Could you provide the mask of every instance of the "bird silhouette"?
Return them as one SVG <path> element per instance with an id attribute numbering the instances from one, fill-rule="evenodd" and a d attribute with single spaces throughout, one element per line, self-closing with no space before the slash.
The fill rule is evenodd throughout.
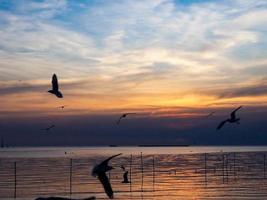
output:
<path id="1" fill-rule="evenodd" d="M 119 118 L 117 122 L 117 124 L 118 126 L 122 118 L 126 118 L 128 116 L 126 115 L 137 114 L 135 113 L 125 113 L 123 114 L 119 117 Z"/>
<path id="2" fill-rule="evenodd" d="M 103 161 L 99 164 L 94 167 L 92 171 L 92 175 L 95 177 L 98 177 L 99 180 L 103 186 L 105 191 L 107 195 L 110 199 L 113 199 L 113 192 L 109 179 L 106 174 L 106 172 L 110 171 L 110 170 L 114 169 L 113 167 L 108 165 L 108 162 L 112 159 L 120 155 L 121 155 L 121 153 L 112 156 Z"/>
<path id="3" fill-rule="evenodd" d="M 49 90 L 48 92 L 53 94 L 59 98 L 63 98 L 63 96 L 61 92 L 59 90 L 58 82 L 56 74 L 53 74 L 52 79 L 52 90 Z"/>
<path id="4" fill-rule="evenodd" d="M 230 115 L 230 118 L 227 119 L 223 121 L 218 125 L 217 130 L 220 130 L 225 124 L 225 123 L 229 122 L 230 123 L 235 123 L 239 124 L 240 118 L 238 118 L 236 117 L 236 113 L 240 108 L 241 110 L 242 106 L 240 106 L 233 111 L 232 112 Z"/>
<path id="5" fill-rule="evenodd" d="M 122 164 L 121 167 L 121 168 L 124 172 L 123 176 L 123 180 L 122 183 L 130 183 L 130 181 L 128 179 L 128 170 L 127 172 L 125 168 Z"/>
<path id="6" fill-rule="evenodd" d="M 212 112 L 207 115 L 206 116 L 206 117 L 210 117 L 214 115 L 215 112 L 214 111 Z"/>
<path id="7" fill-rule="evenodd" d="M 58 107 L 59 108 L 61 108 L 63 110 L 66 106 L 67 105 L 63 105 Z"/>
<path id="8" fill-rule="evenodd" d="M 48 127 L 41 130 L 43 130 L 48 131 L 55 127 L 55 125 L 52 125 Z"/>

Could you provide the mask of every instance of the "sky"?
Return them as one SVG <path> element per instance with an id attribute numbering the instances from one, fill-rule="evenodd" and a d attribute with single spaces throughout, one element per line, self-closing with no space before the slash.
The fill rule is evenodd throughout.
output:
<path id="1" fill-rule="evenodd" d="M 10 146 L 21 145 L 75 145 L 140 144 L 171 144 L 230 145 L 241 144 L 246 145 L 267 144 L 266 128 L 267 110 L 267 0 L 139 0 L 86 0 L 82 1 L 70 0 L 0 0 L 0 135 Z M 220 121 L 228 117 L 230 112 L 240 105 L 244 106 L 238 113 L 241 118 L 241 125 L 228 124 L 218 133 L 216 127 Z M 58 76 L 60 88 L 64 96 L 62 100 L 46 92 L 51 88 L 51 77 L 55 72 Z M 115 123 L 122 112 L 136 112 L 137 114 L 126 119 L 118 127 Z M 53 124 L 57 125 L 50 133 L 39 130 Z M 65 110 L 58 109 L 62 105 L 66 105 Z M 214 115 L 210 117 L 205 116 L 214 111 Z"/>

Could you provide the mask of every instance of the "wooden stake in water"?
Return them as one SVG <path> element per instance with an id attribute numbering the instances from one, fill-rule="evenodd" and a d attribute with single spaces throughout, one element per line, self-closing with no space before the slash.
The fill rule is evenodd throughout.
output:
<path id="1" fill-rule="evenodd" d="M 226 154 L 226 163 L 225 161 L 226 169 L 226 180 L 228 183 L 228 154 Z"/>
<path id="2" fill-rule="evenodd" d="M 72 195 L 72 165 L 73 161 L 74 160 L 70 159 L 70 175 L 69 179 L 70 179 L 69 183 L 70 183 L 69 187 L 70 191 L 69 190 L 70 195 L 70 199 Z"/>
<path id="3" fill-rule="evenodd" d="M 14 162 L 14 198 L 16 198 L 17 182 L 17 169 L 16 162 Z"/>
<path id="4" fill-rule="evenodd" d="M 204 165 L 205 169 L 205 183 L 207 186 L 207 155 L 205 152 L 204 156 L 205 166 Z"/>
<path id="5" fill-rule="evenodd" d="M 130 192 L 132 192 L 132 155 L 131 153 L 130 164 L 130 171 L 129 169 L 130 173 Z"/>
<path id="6" fill-rule="evenodd" d="M 153 169 L 153 193 L 155 190 L 155 157 L 153 154 L 153 163 L 152 161 Z"/>
<path id="7" fill-rule="evenodd" d="M 264 174 L 264 180 L 266 177 L 266 155 L 264 154 L 263 168 Z"/>
<path id="8" fill-rule="evenodd" d="M 143 186 L 144 182 L 143 177 L 144 179 L 143 172 L 144 174 L 143 169 L 143 156 L 141 151 L 141 190 L 143 193 Z"/>
<path id="9" fill-rule="evenodd" d="M 225 157 L 223 153 L 222 158 L 222 172 L 223 182 L 224 184 L 224 173 L 225 161 Z"/>

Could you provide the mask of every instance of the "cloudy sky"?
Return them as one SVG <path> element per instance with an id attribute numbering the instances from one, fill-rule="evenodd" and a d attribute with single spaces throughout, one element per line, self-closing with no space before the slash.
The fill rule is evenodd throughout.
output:
<path id="1" fill-rule="evenodd" d="M 263 134 L 266 129 L 267 106 L 267 0 L 116 0 L 112 1 L 100 0 L 77 1 L 73 0 L 0 0 L 0 133 L 10 145 L 69 145 L 162 143 L 229 144 L 267 144 L 267 137 Z M 239 125 L 229 125 L 219 134 L 215 131 L 218 121 L 228 116 L 229 111 L 240 105 L 245 105 L 240 112 L 243 123 Z M 57 73 L 64 99 L 58 99 L 46 92 L 50 86 L 52 73 Z M 138 112 L 118 127 L 114 123 L 121 112 Z M 55 123 L 56 127 L 50 134 L 44 134 L 40 129 Z M 208 118 L 204 117 L 211 111 L 216 111 L 215 115 Z M 57 109 L 62 105 L 67 105 L 65 110 Z"/>

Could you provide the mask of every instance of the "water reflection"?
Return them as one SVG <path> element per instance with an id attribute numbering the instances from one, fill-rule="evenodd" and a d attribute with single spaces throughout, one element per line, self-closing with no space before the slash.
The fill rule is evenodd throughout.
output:
<path id="1" fill-rule="evenodd" d="M 114 190 L 115 199 L 160 199 L 168 197 L 168 199 L 217 199 L 221 198 L 226 199 L 264 199 L 267 197 L 266 174 L 266 159 L 265 152 L 241 152 L 231 153 L 219 152 L 215 153 L 177 154 L 149 154 L 145 152 L 141 156 L 140 152 L 133 155 L 126 154 L 111 161 L 111 164 L 116 168 L 110 172 L 110 180 Z M 97 179 L 91 176 L 90 172 L 95 164 L 106 158 L 106 155 L 100 155 L 100 151 L 96 154 L 88 153 L 89 157 L 73 155 L 70 160 L 70 156 L 54 157 L 26 158 L 2 157 L 0 161 L 0 199 L 12 198 L 16 195 L 17 199 L 32 199 L 39 196 L 71 196 L 77 198 L 95 196 L 99 199 L 107 199 L 102 187 Z M 129 172 L 130 184 L 125 184 L 121 183 L 123 172 L 121 169 L 122 164 Z M 17 182 L 15 192 L 15 177 Z M 16 178 L 15 175 L 15 161 L 16 163 Z"/>

